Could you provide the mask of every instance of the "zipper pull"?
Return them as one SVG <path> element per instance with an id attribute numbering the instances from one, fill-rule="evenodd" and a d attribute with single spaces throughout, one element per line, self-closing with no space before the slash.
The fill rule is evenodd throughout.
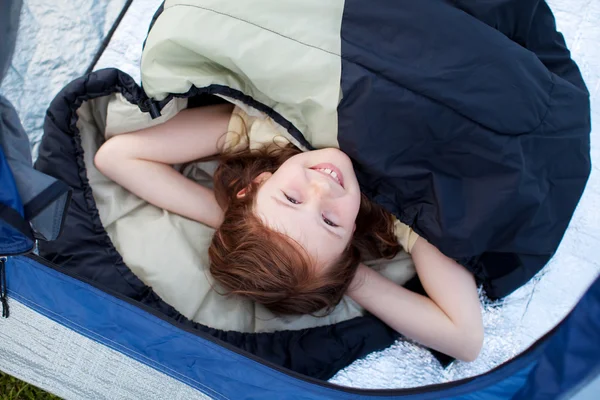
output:
<path id="1" fill-rule="evenodd" d="M 6 270 L 6 265 L 7 257 L 0 257 L 0 301 L 2 308 L 2 318 L 9 318 L 9 308 L 7 298 Z"/>
<path id="2" fill-rule="evenodd" d="M 144 100 L 139 102 L 138 101 L 138 106 L 142 112 L 146 112 L 150 113 L 151 119 L 155 119 L 161 116 L 160 108 L 159 103 L 153 100 L 153 99 L 148 98 Z"/>

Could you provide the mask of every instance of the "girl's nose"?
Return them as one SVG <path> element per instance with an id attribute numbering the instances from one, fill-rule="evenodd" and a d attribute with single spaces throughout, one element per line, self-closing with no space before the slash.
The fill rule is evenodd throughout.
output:
<path id="1" fill-rule="evenodd" d="M 316 195 L 321 196 L 325 195 L 329 193 L 331 189 L 330 185 L 326 180 L 322 179 L 312 179 L 310 182 L 310 188 L 311 192 Z"/>

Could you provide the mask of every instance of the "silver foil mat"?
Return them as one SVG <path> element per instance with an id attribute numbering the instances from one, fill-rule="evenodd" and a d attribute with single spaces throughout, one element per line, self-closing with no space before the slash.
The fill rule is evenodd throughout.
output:
<path id="1" fill-rule="evenodd" d="M 489 302 L 481 295 L 485 334 L 485 341 L 480 357 L 473 363 L 455 362 L 444 370 L 429 351 L 409 341 L 401 340 L 389 348 L 357 361 L 337 374 L 330 382 L 341 385 L 364 388 L 407 388 L 456 380 L 484 373 L 520 353 L 563 319 L 600 272 L 600 177 L 598 167 L 594 166 L 587 188 L 566 234 L 556 255 L 546 268 L 527 284 L 500 302 Z M 550 4 L 555 14 L 559 30 L 563 33 L 588 85 L 592 100 L 592 161 L 600 160 L 600 85 L 600 0 L 550 0 Z M 135 0 L 116 32 L 110 44 L 97 64 L 95 68 L 116 67 L 128 73 L 139 83 L 139 64 L 142 44 L 151 18 L 161 0 Z M 75 77 L 85 69 L 86 64 L 81 65 L 70 58 L 57 67 L 57 78 L 44 75 L 51 82 L 61 81 L 66 76 Z M 31 96 L 22 99 L 22 109 L 33 108 L 39 98 Z M 40 127 L 30 129 L 34 142 Z M 16 90 L 12 98 L 19 98 L 22 91 Z M 57 84 L 50 89 L 55 93 L 62 84 Z M 43 66 L 29 64 L 30 68 Z M 25 71 L 21 76 L 28 76 L 29 72 Z M 47 17 L 39 13 L 41 20 Z"/>
<path id="2" fill-rule="evenodd" d="M 70 81 L 83 75 L 125 4 L 127 0 L 23 0 L 20 23 L 15 52 L 9 71 L 0 88 L 0 92 L 13 103 L 32 144 L 34 158 L 37 153 L 37 146 L 41 139 L 45 112 L 54 96 Z"/>
<path id="3" fill-rule="evenodd" d="M 95 70 L 106 68 L 117 68 L 131 76 L 136 82 L 140 82 L 140 66 L 142 46 L 147 34 L 151 20 L 157 10 L 161 4 L 163 0 L 134 0 L 118 27 L 113 36 L 109 45 L 102 54 L 95 66 Z"/>

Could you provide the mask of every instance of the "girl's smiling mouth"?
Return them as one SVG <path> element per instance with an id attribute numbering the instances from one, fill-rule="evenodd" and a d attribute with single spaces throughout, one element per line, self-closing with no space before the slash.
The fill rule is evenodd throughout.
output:
<path id="1" fill-rule="evenodd" d="M 309 168 L 312 170 L 314 170 L 326 175 L 331 179 L 344 188 L 343 182 L 344 184 L 343 176 L 341 172 L 335 165 L 328 163 L 322 163 Z"/>

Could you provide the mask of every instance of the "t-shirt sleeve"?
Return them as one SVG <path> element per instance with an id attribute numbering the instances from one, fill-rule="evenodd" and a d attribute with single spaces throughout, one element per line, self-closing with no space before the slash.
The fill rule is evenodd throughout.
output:
<path id="1" fill-rule="evenodd" d="M 406 252 L 410 254 L 413 247 L 419 237 L 419 235 L 412 230 L 409 226 L 401 222 L 396 218 L 394 216 L 394 232 L 398 240 L 399 244 L 403 247 Z"/>
<path id="2" fill-rule="evenodd" d="M 240 107 L 236 106 L 233 111 L 229 122 L 228 129 L 225 139 L 224 150 L 238 151 L 247 149 L 256 150 L 273 143 L 284 146 L 290 143 L 285 137 L 281 135 L 274 121 L 270 118 L 253 116 L 249 115 L 243 110 Z"/>

